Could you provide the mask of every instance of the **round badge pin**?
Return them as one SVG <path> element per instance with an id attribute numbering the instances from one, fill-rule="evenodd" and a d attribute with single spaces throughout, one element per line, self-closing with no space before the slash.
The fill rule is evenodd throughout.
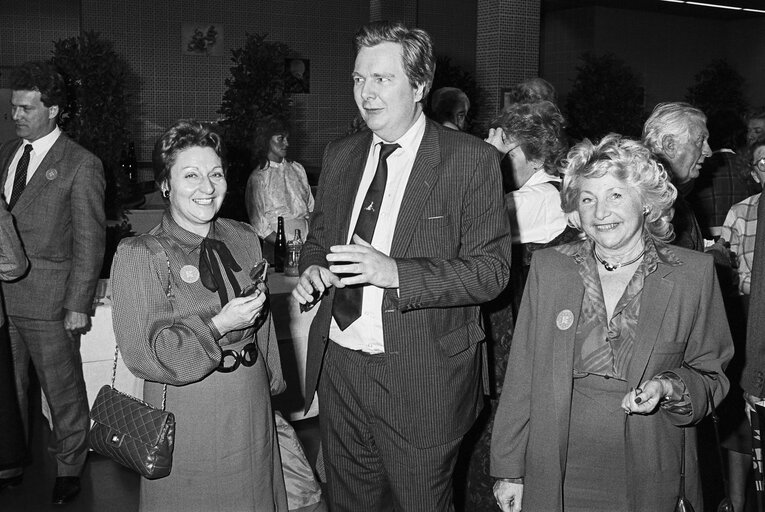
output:
<path id="1" fill-rule="evenodd" d="M 58 173 L 56 169 L 51 169 L 47 170 L 45 175 L 47 180 L 51 181 L 57 178 Z"/>
<path id="2" fill-rule="evenodd" d="M 180 269 L 180 273 L 181 279 L 185 282 L 190 284 L 196 282 L 200 277 L 199 270 L 195 266 L 191 265 L 185 265 Z"/>
<path id="3" fill-rule="evenodd" d="M 566 309 L 559 312 L 556 319 L 556 325 L 559 330 L 566 330 L 570 328 L 573 324 L 574 316 L 571 310 Z"/>

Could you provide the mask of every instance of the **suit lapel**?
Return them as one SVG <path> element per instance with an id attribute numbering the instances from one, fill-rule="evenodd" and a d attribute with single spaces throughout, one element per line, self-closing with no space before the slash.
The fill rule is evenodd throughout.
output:
<path id="1" fill-rule="evenodd" d="M 561 289 L 552 312 L 556 317 L 550 320 L 554 323 L 553 342 L 553 388 L 555 392 L 555 408 L 557 419 L 558 446 L 560 447 L 560 461 L 562 470 L 567 456 L 567 451 L 572 388 L 573 384 L 572 379 L 576 329 L 581 311 L 584 289 L 576 264 L 573 264 L 562 277 L 560 282 L 569 284 Z"/>
<path id="2" fill-rule="evenodd" d="M 23 140 L 19 139 L 14 143 L 10 143 L 5 146 L 1 155 L 0 153 L 0 163 L 2 166 L 0 184 L 1 184 L 0 191 L 4 190 L 5 184 L 7 180 L 9 168 L 14 154 L 22 144 Z M 10 198 L 6 198 L 7 201 Z"/>
<path id="3" fill-rule="evenodd" d="M 660 262 L 656 271 L 646 277 L 641 298 L 641 309 L 635 335 L 636 342 L 634 352 L 628 368 L 626 377 L 630 386 L 639 386 L 643 379 L 645 370 L 649 359 L 657 342 L 661 326 L 674 285 L 672 281 L 665 278 L 672 273 L 672 267 Z"/>
<path id="4" fill-rule="evenodd" d="M 334 206 L 338 213 L 335 218 L 342 221 L 338 223 L 337 240 L 339 244 L 344 244 L 348 241 L 346 237 L 349 232 L 353 208 L 368 157 L 372 139 L 371 131 L 367 136 L 359 139 L 358 143 L 350 148 L 347 155 L 338 162 L 341 167 L 339 174 L 339 182 L 336 196 L 331 200 L 335 202 Z"/>
<path id="5" fill-rule="evenodd" d="M 35 199 L 45 187 L 54 180 L 60 178 L 61 169 L 57 167 L 59 161 L 63 158 L 66 142 L 66 135 L 62 132 L 39 165 L 37 169 L 19 198 L 13 209 L 15 215 L 33 204 Z"/>
<path id="6" fill-rule="evenodd" d="M 397 220 L 390 253 L 392 257 L 403 256 L 410 244 L 416 228 L 422 217 L 422 211 L 432 188 L 438 178 L 438 166 L 441 160 L 440 153 L 440 141 L 437 131 L 430 120 L 426 120 L 426 126 L 403 197 Z"/>

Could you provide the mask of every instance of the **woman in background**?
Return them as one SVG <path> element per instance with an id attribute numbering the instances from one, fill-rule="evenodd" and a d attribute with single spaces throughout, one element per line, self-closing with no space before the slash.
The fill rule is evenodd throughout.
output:
<path id="1" fill-rule="evenodd" d="M 284 218 L 286 236 L 288 240 L 292 238 L 296 229 L 300 229 L 303 240 L 307 236 L 309 216 L 314 207 L 314 199 L 309 186 L 305 169 L 298 162 L 287 160 L 287 150 L 289 146 L 289 129 L 285 122 L 275 117 L 258 126 L 253 146 L 253 157 L 255 168 L 248 179 L 245 200 L 250 223 L 260 237 L 270 245 L 263 248 L 268 254 L 272 253 L 276 238 L 277 220 L 279 216 Z"/>
<path id="2" fill-rule="evenodd" d="M 491 449 L 491 472 L 497 479 L 493 493 L 502 511 L 631 512 L 672 510 L 678 495 L 682 457 L 685 453 L 685 491 L 696 510 L 703 510 L 696 452 L 696 426 L 725 395 L 729 384 L 722 370 L 734 354 L 712 256 L 665 244 L 672 237 L 671 210 L 677 192 L 644 145 L 611 133 L 596 146 L 586 140 L 569 151 L 561 195 L 568 221 L 586 234 L 587 239 L 535 252 L 515 329 L 506 380 L 494 426 Z"/>
<path id="3" fill-rule="evenodd" d="M 248 224 L 216 218 L 227 190 L 226 171 L 222 158 L 222 139 L 208 127 L 193 121 L 179 121 L 161 136 L 154 149 L 155 179 L 169 206 L 159 225 L 148 234 L 121 241 L 112 268 L 114 332 L 125 363 L 136 376 L 145 380 L 144 399 L 157 407 L 163 400 L 163 384 L 167 384 L 167 409 L 176 415 L 176 436 L 171 475 L 158 480 L 141 480 L 140 511 L 287 511 L 287 503 L 270 395 L 284 390 L 276 334 L 265 307 L 267 296 L 262 285 L 250 294 L 243 292 L 252 283 L 250 271 L 262 258 L 256 232 Z"/>

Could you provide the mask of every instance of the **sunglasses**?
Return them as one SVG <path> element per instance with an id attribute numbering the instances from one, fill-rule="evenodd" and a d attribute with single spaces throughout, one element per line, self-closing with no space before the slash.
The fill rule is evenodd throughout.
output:
<path id="1" fill-rule="evenodd" d="M 268 263 L 265 259 L 261 259 L 251 270 L 249 274 L 250 279 L 252 283 L 244 287 L 239 296 L 242 297 L 250 296 L 258 290 L 260 285 L 266 282 L 268 267 Z"/>

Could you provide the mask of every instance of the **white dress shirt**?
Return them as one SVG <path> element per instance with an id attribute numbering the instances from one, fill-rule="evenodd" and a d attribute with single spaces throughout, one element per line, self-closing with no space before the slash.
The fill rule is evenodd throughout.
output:
<path id="1" fill-rule="evenodd" d="M 33 149 L 30 154 L 30 160 L 27 172 L 27 185 L 52 146 L 61 134 L 60 128 L 57 125 L 52 132 L 32 142 L 25 139 L 13 157 L 10 164 L 6 181 L 3 190 L 6 201 L 11 198 L 16 171 L 19 161 L 24 152 L 24 147 L 28 144 L 32 144 Z"/>
<path id="2" fill-rule="evenodd" d="M 566 228 L 566 219 L 561 207 L 560 193 L 554 186 L 548 183 L 552 181 L 561 182 L 560 178 L 547 174 L 543 168 L 531 176 L 521 188 L 506 195 L 505 199 L 506 207 L 510 214 L 512 237 L 513 243 L 546 243 L 552 240 Z"/>
<path id="3" fill-rule="evenodd" d="M 378 217 L 371 245 L 380 252 L 389 255 L 401 203 L 426 126 L 426 116 L 423 113 L 403 136 L 392 142 L 401 145 L 387 159 L 388 173 L 384 197 Z M 381 353 L 385 351 L 382 324 L 382 302 L 384 289 L 369 285 L 363 288 L 363 298 L 361 316 L 342 332 L 333 317 L 330 327 L 329 337 L 335 342 L 347 348 L 372 353 Z M 380 152 L 380 143 L 387 142 L 373 134 L 373 139 L 354 204 L 347 240 L 351 240 L 364 198 L 375 174 Z"/>

